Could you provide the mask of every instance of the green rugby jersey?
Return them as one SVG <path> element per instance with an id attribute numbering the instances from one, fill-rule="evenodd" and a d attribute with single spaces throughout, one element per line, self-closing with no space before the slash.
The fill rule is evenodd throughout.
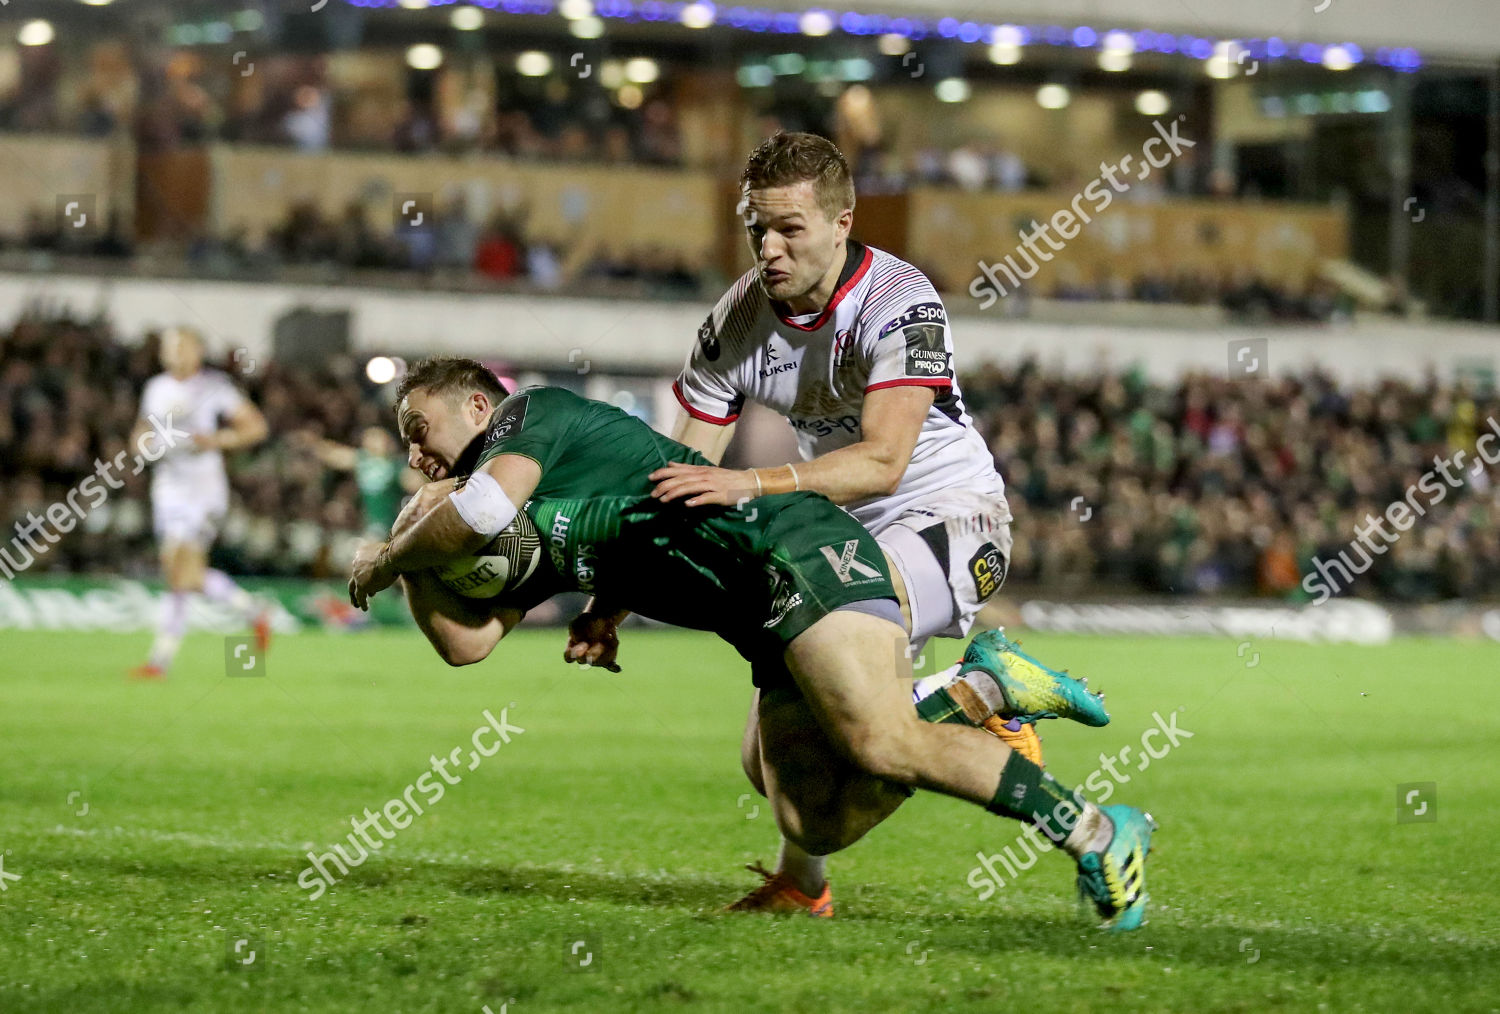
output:
<path id="1" fill-rule="evenodd" d="M 654 485 L 647 477 L 658 468 L 674 462 L 710 465 L 701 454 L 652 430 L 648 425 L 612 405 L 583 398 L 562 388 L 538 387 L 510 395 L 496 408 L 487 431 L 467 450 L 464 458 L 475 456 L 472 465 L 461 459 L 455 471 L 466 475 L 500 454 L 513 453 L 533 459 L 543 472 L 533 497 L 648 496 Z"/>
<path id="2" fill-rule="evenodd" d="M 649 473 L 670 462 L 708 463 L 700 454 L 660 434 L 617 408 L 553 388 L 536 388 L 510 396 L 497 409 L 489 428 L 464 455 L 455 471 L 464 475 L 500 454 L 518 453 L 537 461 L 543 474 L 526 509 L 541 537 L 546 560 L 523 586 L 503 595 L 496 603 L 526 610 L 564 590 L 594 593 L 604 602 L 669 624 L 717 632 L 752 660 L 778 654 L 785 643 L 832 609 L 863 599 L 894 598 L 882 551 L 861 524 L 817 493 L 798 492 L 758 498 L 740 507 L 688 507 L 651 498 Z"/>
<path id="3" fill-rule="evenodd" d="M 354 475 L 360 497 L 366 528 L 383 534 L 389 532 L 399 513 L 404 493 L 399 479 L 406 462 L 400 455 L 373 455 L 361 448 L 356 451 Z"/>

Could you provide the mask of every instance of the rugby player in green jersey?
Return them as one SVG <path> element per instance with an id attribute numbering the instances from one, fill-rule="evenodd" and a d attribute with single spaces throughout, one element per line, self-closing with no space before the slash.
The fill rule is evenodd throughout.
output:
<path id="1" fill-rule="evenodd" d="M 508 396 L 493 375 L 471 360 L 439 358 L 415 366 L 398 391 L 398 426 L 409 448 L 409 462 L 431 480 L 400 520 L 390 541 L 363 545 L 353 563 L 349 592 L 356 607 L 400 578 L 417 623 L 446 662 L 464 665 L 484 659 L 530 608 L 561 590 L 591 591 L 599 601 L 665 622 L 718 633 L 748 659 L 757 688 L 795 689 L 807 699 L 812 722 L 798 734 L 798 764 L 782 767 L 776 741 L 763 743 L 766 792 L 783 835 L 811 853 L 825 855 L 854 843 L 919 787 L 966 800 L 999 815 L 1030 823 L 1078 863 L 1078 889 L 1113 929 L 1140 926 L 1147 902 L 1143 869 L 1155 823 L 1138 808 L 1095 805 L 976 725 L 992 712 L 1017 718 L 1066 717 L 1097 725 L 1108 721 L 1100 703 L 1076 681 L 1049 670 L 1010 671 L 979 635 L 968 648 L 960 693 L 941 692 L 912 708 L 905 633 L 882 552 L 864 527 L 817 493 L 764 496 L 735 507 L 689 509 L 652 498 L 650 474 L 666 462 L 696 462 L 700 456 L 616 408 L 554 388 L 535 388 Z M 443 588 L 430 569 L 476 552 L 512 523 L 524 507 L 547 547 L 536 574 L 493 600 L 467 601 Z M 804 760 L 813 746 L 822 746 L 822 763 L 813 771 Z"/>

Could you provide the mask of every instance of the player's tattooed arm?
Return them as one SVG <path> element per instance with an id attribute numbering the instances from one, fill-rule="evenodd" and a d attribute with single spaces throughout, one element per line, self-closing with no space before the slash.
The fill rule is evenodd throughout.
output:
<path id="1" fill-rule="evenodd" d="M 440 565 L 454 558 L 475 553 L 494 537 L 476 532 L 462 517 L 452 498 L 452 484 L 428 493 L 430 487 L 443 484 L 431 484 L 418 496 L 437 500 L 418 520 L 384 543 L 364 543 L 355 554 L 349 586 L 351 601 L 357 608 L 366 609 L 370 597 L 394 583 L 397 577 Z M 534 460 L 515 454 L 501 454 L 482 467 L 495 480 L 511 504 L 519 506 L 529 499 L 540 478 L 540 467 Z"/>

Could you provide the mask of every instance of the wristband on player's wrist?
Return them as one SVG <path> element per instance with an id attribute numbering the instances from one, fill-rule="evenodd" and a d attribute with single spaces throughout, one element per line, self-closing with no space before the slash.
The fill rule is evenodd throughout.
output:
<path id="1" fill-rule="evenodd" d="M 755 469 L 751 470 L 757 481 L 757 496 L 791 492 L 801 490 L 800 477 L 793 466 L 789 464 L 783 466 Z"/>

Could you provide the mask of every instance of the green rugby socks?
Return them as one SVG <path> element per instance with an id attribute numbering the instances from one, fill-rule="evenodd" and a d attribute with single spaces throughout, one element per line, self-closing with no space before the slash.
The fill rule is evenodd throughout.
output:
<path id="1" fill-rule="evenodd" d="M 987 808 L 992 813 L 1032 823 L 1055 845 L 1063 845 L 1088 810 L 1098 811 L 1078 793 L 1067 789 L 1051 775 L 1013 750 L 1001 774 L 998 788 Z"/>

